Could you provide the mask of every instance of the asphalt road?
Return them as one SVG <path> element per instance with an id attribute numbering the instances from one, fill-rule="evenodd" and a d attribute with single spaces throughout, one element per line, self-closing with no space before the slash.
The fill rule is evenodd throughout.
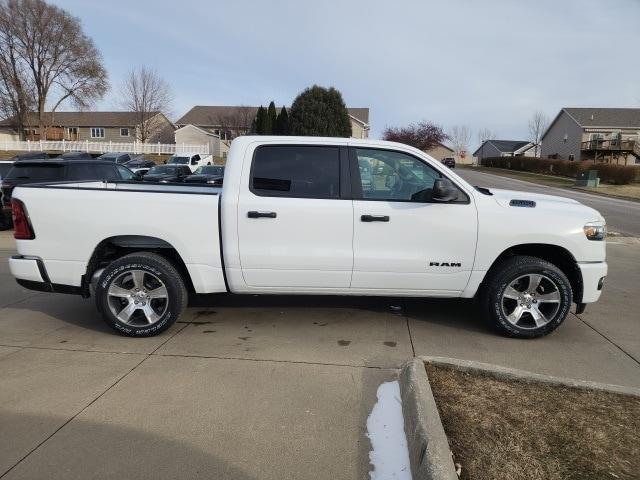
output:
<path id="1" fill-rule="evenodd" d="M 640 236 L 640 202 L 630 201 L 561 188 L 545 186 L 519 180 L 467 169 L 456 169 L 456 173 L 473 185 L 491 188 L 496 188 L 531 192 L 568 197 L 576 200 L 599 211 L 605 217 L 609 230 L 630 236 Z"/>

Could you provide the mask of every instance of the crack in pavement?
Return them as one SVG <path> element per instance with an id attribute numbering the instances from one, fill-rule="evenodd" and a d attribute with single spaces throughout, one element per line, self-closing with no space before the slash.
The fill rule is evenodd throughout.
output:
<path id="1" fill-rule="evenodd" d="M 576 314 L 572 313 L 572 315 L 578 319 L 608 342 L 618 349 L 633 361 L 640 367 L 640 360 L 634 357 L 634 355 L 628 352 L 622 347 L 608 337 L 587 321 Z"/>

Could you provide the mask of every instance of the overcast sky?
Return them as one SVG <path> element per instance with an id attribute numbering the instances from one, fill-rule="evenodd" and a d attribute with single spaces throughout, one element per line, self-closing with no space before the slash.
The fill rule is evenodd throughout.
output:
<path id="1" fill-rule="evenodd" d="M 114 109 L 119 83 L 130 68 L 142 64 L 155 68 L 170 84 L 174 93 L 173 117 L 174 121 L 194 105 L 266 105 L 272 99 L 277 105 L 290 104 L 300 90 L 315 83 L 340 89 L 348 106 L 370 108 L 371 137 L 379 137 L 385 126 L 403 125 L 425 119 L 445 126 L 467 125 L 472 129 L 474 146 L 478 129 L 490 128 L 502 139 L 520 139 L 528 137 L 527 120 L 538 109 L 553 118 L 562 106 L 640 107 L 640 0 L 476 0 L 317 1 L 293 0 L 248 1 L 144 0 L 54 0 L 79 17 L 103 55 L 113 89 L 98 108 Z"/>

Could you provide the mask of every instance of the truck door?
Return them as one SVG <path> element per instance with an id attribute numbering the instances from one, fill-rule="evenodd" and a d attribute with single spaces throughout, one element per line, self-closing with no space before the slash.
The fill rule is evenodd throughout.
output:
<path id="1" fill-rule="evenodd" d="M 350 194 L 349 168 L 347 147 L 302 145 L 267 145 L 256 147 L 249 165 L 245 162 L 244 169 L 251 168 L 248 174 L 244 174 L 238 206 L 238 228 L 240 261 L 244 280 L 249 287 L 264 287 L 290 289 L 340 289 L 350 287 L 353 259 L 353 204 Z"/>
<path id="2" fill-rule="evenodd" d="M 436 179 L 444 175 L 423 160 L 408 153 L 392 150 L 368 148 L 350 148 L 353 197 L 354 201 L 354 268 L 351 287 L 355 289 L 373 289 L 393 291 L 426 292 L 448 294 L 465 289 L 473 265 L 477 232 L 477 214 L 473 199 L 460 188 L 457 200 L 445 204 L 431 201 L 431 190 Z"/>

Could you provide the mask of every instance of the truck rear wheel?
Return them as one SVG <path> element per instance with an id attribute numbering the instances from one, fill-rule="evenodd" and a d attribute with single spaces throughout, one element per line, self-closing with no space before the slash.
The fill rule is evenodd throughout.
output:
<path id="1" fill-rule="evenodd" d="M 572 291 L 570 283 L 565 274 L 554 265 L 537 257 L 517 256 L 505 260 L 491 269 L 483 291 L 483 300 L 485 313 L 490 323 L 507 336 L 522 338 L 533 338 L 547 335 L 558 327 L 565 319 L 569 313 L 572 301 Z"/>
<path id="2" fill-rule="evenodd" d="M 179 317 L 187 306 L 188 296 L 182 277 L 175 267 L 162 256 L 147 252 L 137 252 L 122 257 L 108 265 L 100 277 L 96 289 L 96 303 L 106 323 L 115 330 L 124 335 L 140 337 L 155 335 L 169 328 Z"/>

